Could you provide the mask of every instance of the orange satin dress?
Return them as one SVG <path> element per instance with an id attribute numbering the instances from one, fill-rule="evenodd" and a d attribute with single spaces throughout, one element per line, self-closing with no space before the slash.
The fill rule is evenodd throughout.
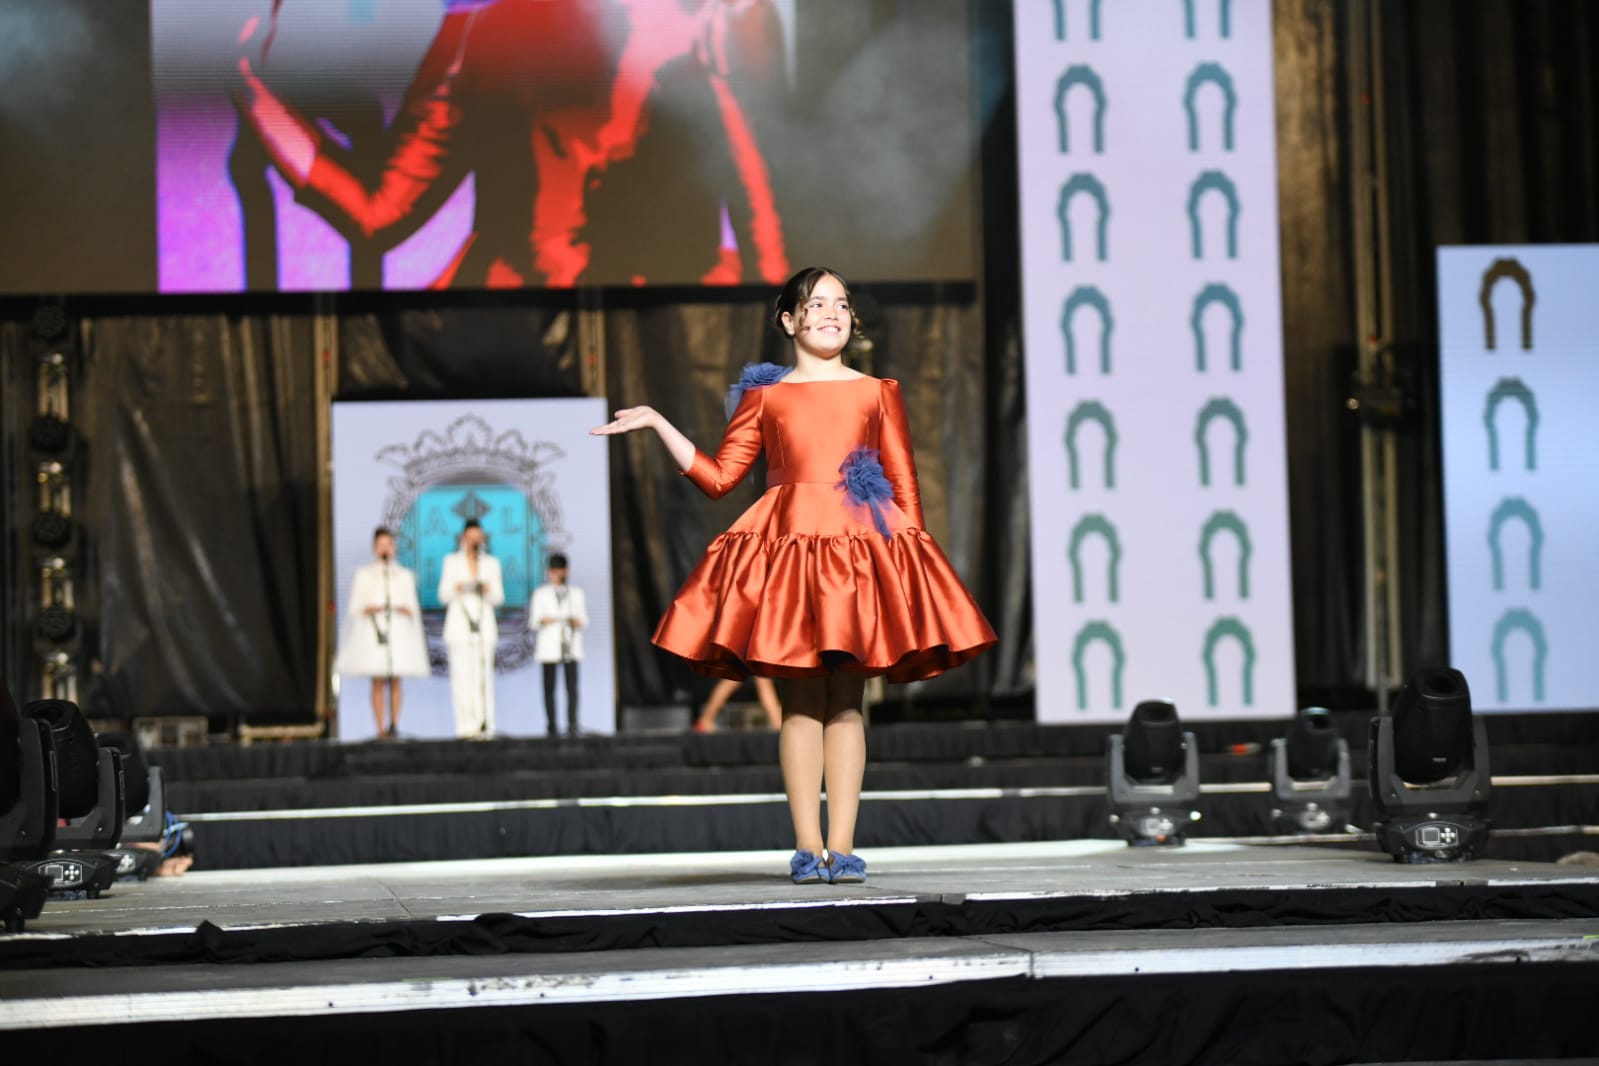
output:
<path id="1" fill-rule="evenodd" d="M 719 498 L 740 482 L 763 449 L 767 455 L 768 489 L 728 530 L 713 541 L 655 630 L 653 643 L 684 658 L 700 673 L 724 678 L 821 676 L 836 671 L 884 675 L 893 683 L 925 679 L 965 662 L 995 644 L 998 638 L 924 525 L 911 443 L 899 384 L 895 380 L 865 377 L 840 381 L 780 382 L 744 391 L 714 458 L 699 451 L 686 475 L 711 498 Z M 855 448 L 875 448 L 893 496 L 874 507 L 856 502 L 841 483 L 841 466 Z"/>

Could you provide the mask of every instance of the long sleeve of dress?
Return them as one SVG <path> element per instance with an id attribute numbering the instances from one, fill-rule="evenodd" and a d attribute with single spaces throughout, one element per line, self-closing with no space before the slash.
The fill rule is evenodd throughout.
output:
<path id="1" fill-rule="evenodd" d="M 300 199 L 348 236 L 358 236 L 377 241 L 382 248 L 393 247 L 420 227 L 460 182 L 467 168 L 454 145 L 464 115 L 453 93 L 453 66 L 458 63 L 468 20 L 463 12 L 449 15 L 418 70 L 389 132 L 386 162 L 374 185 L 367 185 L 341 161 L 339 151 L 318 134 L 318 150 L 308 175 L 297 191 Z"/>
<path id="2" fill-rule="evenodd" d="M 879 444 L 879 454 L 884 473 L 893 487 L 895 503 L 916 528 L 925 528 L 913 450 L 906 413 L 899 384 L 891 379 L 883 379 L 881 391 L 882 419 Z"/>
<path id="3" fill-rule="evenodd" d="M 700 490 L 713 499 L 723 497 L 742 480 L 760 453 L 762 446 L 761 416 L 766 388 L 751 388 L 746 390 L 728 425 L 714 459 L 697 449 L 692 466 L 683 472 Z"/>

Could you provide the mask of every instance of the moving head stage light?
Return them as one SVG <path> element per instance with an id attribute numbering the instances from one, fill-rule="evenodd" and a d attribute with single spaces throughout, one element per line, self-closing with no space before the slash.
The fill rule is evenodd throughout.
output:
<path id="1" fill-rule="evenodd" d="M 1401 863 L 1427 863 L 1475 859 L 1488 838 L 1487 802 L 1491 786 L 1485 724 L 1472 713 L 1467 679 L 1455 669 L 1419 671 L 1399 694 L 1391 714 L 1372 719 L 1369 749 L 1369 781 L 1379 820 L 1374 825 L 1379 845 Z"/>
<path id="2" fill-rule="evenodd" d="M 1302 710 L 1291 723 L 1287 737 L 1271 741 L 1272 788 L 1275 805 L 1271 815 L 1278 831 L 1288 834 L 1339 833 L 1346 829 L 1351 807 L 1351 769 L 1348 742 L 1337 735 L 1331 714 L 1325 708 L 1313 707 Z"/>
<path id="3" fill-rule="evenodd" d="M 49 855 L 23 864 L 23 868 L 47 878 L 52 896 L 94 898 L 111 885 L 117 874 L 118 860 L 102 853 L 104 849 L 114 848 L 120 840 L 126 816 L 126 789 L 121 752 L 101 747 L 78 707 L 71 701 L 48 699 L 30 702 L 22 710 L 22 718 L 46 728 L 53 742 L 61 824 L 54 828 L 54 849 Z"/>
<path id="4" fill-rule="evenodd" d="M 1202 816 L 1197 809 L 1200 785 L 1198 747 L 1192 733 L 1183 732 L 1175 705 L 1166 701 L 1143 701 L 1133 709 L 1125 734 L 1114 734 L 1109 739 L 1107 775 L 1111 826 L 1132 846 L 1183 846 L 1188 829 Z"/>
<path id="5" fill-rule="evenodd" d="M 4 684 L 0 682 L 0 924 L 7 933 L 23 932 L 27 921 L 39 917 L 50 886 L 46 878 L 20 865 L 11 865 L 45 856 L 52 846 L 58 819 L 58 792 L 52 736 L 47 725 L 21 716 Z"/>

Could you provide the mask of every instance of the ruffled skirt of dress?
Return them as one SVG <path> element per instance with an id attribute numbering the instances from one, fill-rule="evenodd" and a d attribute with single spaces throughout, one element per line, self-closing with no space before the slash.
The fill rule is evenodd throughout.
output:
<path id="1" fill-rule="evenodd" d="M 965 662 L 997 643 L 995 634 L 939 547 L 925 531 L 910 526 L 892 502 L 886 505 L 890 537 L 880 534 L 865 508 L 847 503 L 841 490 L 819 483 L 791 483 L 770 488 L 728 531 L 714 540 L 657 627 L 653 642 L 687 660 L 698 672 L 725 678 L 821 676 L 836 671 L 885 675 L 892 683 L 924 679 Z"/>

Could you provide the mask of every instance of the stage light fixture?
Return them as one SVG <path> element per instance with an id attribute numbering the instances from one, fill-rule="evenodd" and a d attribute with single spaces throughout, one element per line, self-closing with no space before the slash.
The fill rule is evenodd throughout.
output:
<path id="1" fill-rule="evenodd" d="M 1125 733 L 1112 735 L 1108 742 L 1107 781 L 1111 825 L 1130 846 L 1182 846 L 1192 825 L 1201 818 L 1198 806 L 1200 783 L 1198 749 L 1193 733 L 1183 731 L 1176 707 L 1168 701 L 1143 701 L 1133 709 Z"/>
<path id="2" fill-rule="evenodd" d="M 20 933 L 25 931 L 26 921 L 38 918 L 47 897 L 48 883 L 43 877 L 18 867 L 0 865 L 0 924 L 6 933 Z"/>
<path id="3" fill-rule="evenodd" d="M 39 564 L 40 595 L 44 606 L 33 621 L 34 651 L 41 661 L 42 696 L 72 702 L 76 700 L 77 659 L 81 652 L 85 634 L 83 622 L 75 610 L 74 580 L 71 568 L 64 557 L 56 556 L 41 560 Z"/>
<path id="4" fill-rule="evenodd" d="M 56 650 L 40 656 L 41 684 L 41 691 L 44 698 L 59 699 L 76 701 L 77 666 L 73 656 L 62 650 Z"/>
<path id="5" fill-rule="evenodd" d="M 24 868 L 49 880 L 51 896 L 95 898 L 113 883 L 118 871 L 118 859 L 102 852 L 118 845 L 126 819 L 126 789 L 121 752 L 101 747 L 76 704 L 66 700 L 46 699 L 31 702 L 22 709 L 22 718 L 47 727 L 54 747 L 61 823 L 55 829 L 55 850 L 46 857 L 22 864 Z"/>
<path id="6" fill-rule="evenodd" d="M 1278 830 L 1288 834 L 1308 834 L 1345 831 L 1351 807 L 1351 770 L 1348 743 L 1338 735 L 1331 714 L 1325 708 L 1313 707 L 1302 710 L 1291 723 L 1287 736 L 1271 741 L 1272 786 L 1275 805 L 1272 816 Z"/>
<path id="7" fill-rule="evenodd" d="M 23 707 L 22 717 L 46 724 L 52 736 L 59 789 L 59 816 L 64 819 L 76 819 L 86 814 L 98 803 L 100 750 L 89 724 L 74 703 L 62 700 L 44 699 L 30 702 Z"/>
<path id="8" fill-rule="evenodd" d="M 28 437 L 30 448 L 37 453 L 52 456 L 60 456 L 69 451 L 72 441 L 71 429 L 65 421 L 53 414 L 44 414 L 35 418 L 29 428 Z"/>
<path id="9" fill-rule="evenodd" d="M 69 471 L 63 463 L 55 460 L 45 460 L 36 464 L 35 477 L 38 488 L 36 510 L 41 513 L 51 513 L 70 518 L 72 513 Z"/>
<path id="10" fill-rule="evenodd" d="M 1478 855 L 1490 834 L 1486 810 L 1491 785 L 1486 730 L 1482 719 L 1472 713 L 1468 684 L 1459 670 L 1439 669 L 1417 672 L 1401 691 L 1390 714 L 1373 718 L 1370 729 L 1368 775 L 1378 818 L 1374 826 L 1379 846 L 1401 863 L 1428 863 L 1470 860 Z"/>
<path id="11" fill-rule="evenodd" d="M 67 321 L 64 305 L 58 300 L 40 301 L 32 314 L 31 331 L 36 342 L 49 343 L 63 339 L 67 330 Z"/>
<path id="12" fill-rule="evenodd" d="M 36 638 L 49 645 L 62 645 L 72 641 L 79 629 L 77 615 L 67 608 L 60 605 L 51 605 L 43 610 L 36 618 L 34 627 Z"/>
<path id="13" fill-rule="evenodd" d="M 59 779 L 52 732 L 47 723 L 24 717 L 17 709 L 5 687 L 0 684 L 0 860 L 11 862 L 41 858 L 52 848 L 59 820 Z"/>
<path id="14" fill-rule="evenodd" d="M 163 768 L 148 764 L 137 735 L 125 732 L 101 733 L 96 738 L 101 747 L 114 749 L 122 753 L 126 794 L 126 819 L 122 834 L 122 846 L 108 853 L 118 859 L 117 875 L 119 880 L 131 879 L 144 880 L 158 870 L 168 843 L 169 824 L 165 798 Z M 163 845 L 159 851 L 140 846 L 142 845 Z"/>
<path id="15" fill-rule="evenodd" d="M 40 548 L 58 552 L 65 550 L 70 546 L 74 530 L 70 519 L 57 512 L 43 512 L 35 515 L 32 522 L 31 536 L 34 544 Z"/>

